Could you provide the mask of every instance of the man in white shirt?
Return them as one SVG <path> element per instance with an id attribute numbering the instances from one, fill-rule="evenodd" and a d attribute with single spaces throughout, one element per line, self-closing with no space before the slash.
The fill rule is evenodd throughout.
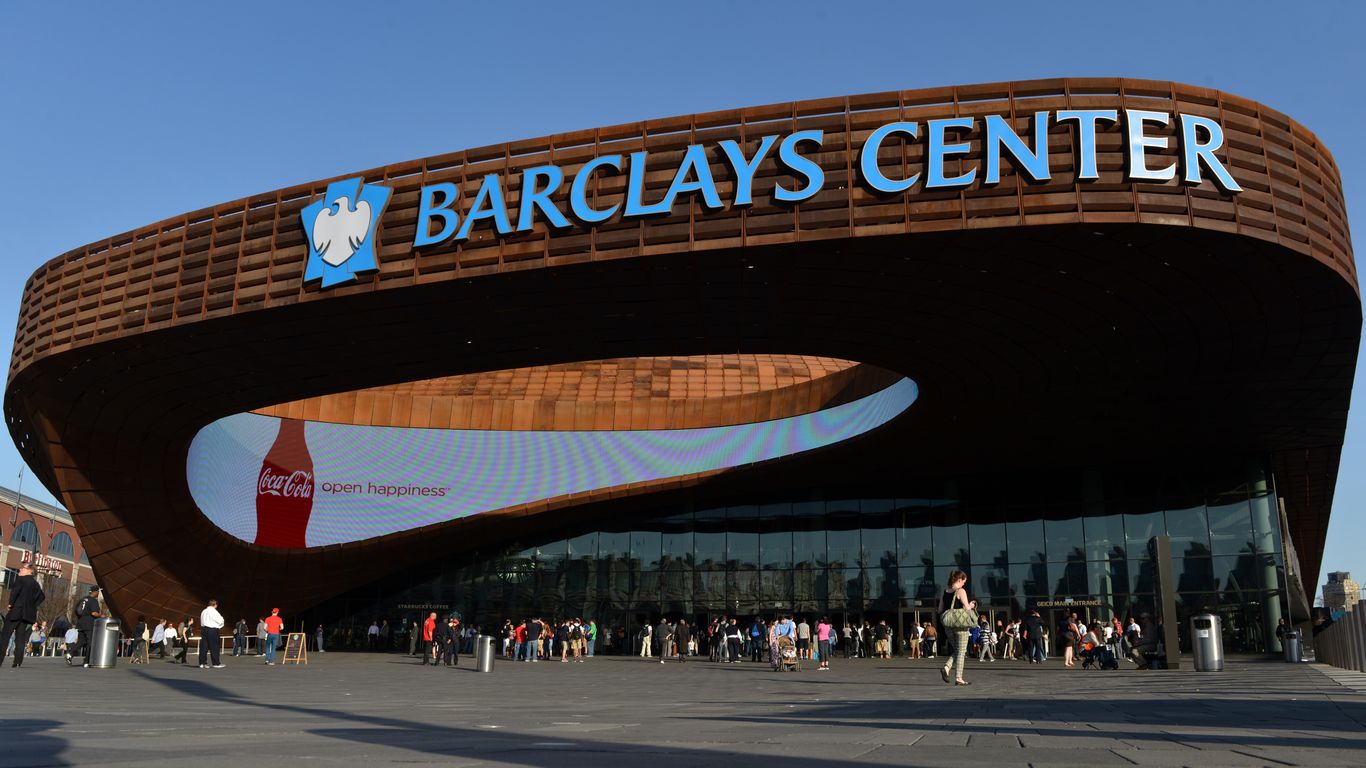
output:
<path id="1" fill-rule="evenodd" d="M 217 601 L 211 599 L 206 607 L 201 613 L 200 623 L 201 627 L 201 635 L 199 653 L 199 668 L 209 668 L 208 660 L 211 655 L 213 668 L 224 668 L 220 658 L 221 647 L 220 632 L 226 622 L 217 608 Z"/>
<path id="2" fill-rule="evenodd" d="M 171 663 L 176 663 L 176 655 L 175 650 L 178 634 L 178 630 L 175 624 L 171 622 L 166 622 L 164 630 L 163 637 L 164 647 L 171 649 L 172 654 Z"/>
<path id="3" fill-rule="evenodd" d="M 158 652 L 158 658 L 165 659 L 165 636 L 166 622 L 160 619 L 152 632 L 151 641 L 152 648 Z"/>
<path id="4" fill-rule="evenodd" d="M 372 652 L 375 651 L 378 643 L 379 635 L 379 627 L 377 623 L 372 620 L 372 624 L 368 627 L 367 634 L 368 650 Z"/>

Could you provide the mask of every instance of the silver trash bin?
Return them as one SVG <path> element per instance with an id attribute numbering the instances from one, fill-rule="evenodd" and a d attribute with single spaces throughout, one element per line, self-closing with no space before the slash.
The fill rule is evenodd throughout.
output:
<path id="1" fill-rule="evenodd" d="M 1290 663 L 1299 663 L 1303 657 L 1303 652 L 1302 641 L 1298 630 L 1288 630 L 1283 634 L 1282 641 L 1284 656 L 1284 661 Z"/>
<path id="2" fill-rule="evenodd" d="M 495 638 L 487 635 L 478 635 L 476 639 L 475 649 L 476 663 L 476 669 L 480 672 L 493 672 L 495 649 Z"/>
<path id="3" fill-rule="evenodd" d="M 1196 671 L 1207 672 L 1221 672 L 1224 668 L 1224 656 L 1222 644 L 1221 617 L 1207 613 L 1194 616 L 1190 619 L 1192 649 L 1194 657 L 1194 667 Z"/>
<path id="4" fill-rule="evenodd" d="M 117 652 L 119 644 L 120 623 L 117 619 L 107 618 L 100 618 L 95 620 L 90 640 L 89 663 L 90 668 L 112 668 L 116 665 Z"/>

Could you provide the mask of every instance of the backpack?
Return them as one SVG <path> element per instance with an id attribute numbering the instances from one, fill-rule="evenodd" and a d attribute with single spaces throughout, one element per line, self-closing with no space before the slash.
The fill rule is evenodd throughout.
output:
<path id="1" fill-rule="evenodd" d="M 570 634 L 570 638 L 574 640 L 578 640 L 583 639 L 583 634 L 580 626 L 575 624 Z"/>

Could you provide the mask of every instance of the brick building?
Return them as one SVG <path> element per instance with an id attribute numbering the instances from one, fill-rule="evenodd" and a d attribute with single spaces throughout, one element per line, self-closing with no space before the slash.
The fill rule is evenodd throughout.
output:
<path id="1" fill-rule="evenodd" d="M 35 564 L 35 574 L 48 597 L 40 612 L 41 619 L 50 621 L 64 611 L 69 615 L 72 599 L 96 583 L 88 558 L 69 515 L 64 509 L 26 497 L 11 489 L 0 486 L 0 562 L 4 566 L 3 581 L 0 585 L 0 606 L 8 603 L 8 592 L 21 564 L 26 561 Z"/>

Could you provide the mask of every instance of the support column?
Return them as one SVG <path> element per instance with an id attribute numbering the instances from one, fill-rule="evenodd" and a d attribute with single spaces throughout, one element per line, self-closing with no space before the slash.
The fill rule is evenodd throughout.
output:
<path id="1" fill-rule="evenodd" d="M 1255 556 L 1263 561 L 1259 568 L 1260 588 L 1268 590 L 1276 590 L 1276 599 L 1264 599 L 1261 612 L 1262 630 L 1270 652 L 1283 652 L 1280 641 L 1276 636 L 1276 629 L 1283 614 L 1282 601 L 1288 600 L 1288 584 L 1281 584 L 1275 561 L 1277 554 L 1284 563 L 1285 555 L 1283 546 L 1278 549 L 1275 545 L 1277 538 L 1278 516 L 1275 509 L 1276 497 L 1269 495 L 1255 496 L 1249 501 L 1253 533 Z M 1254 494 L 1259 489 L 1254 482 Z"/>
<path id="2" fill-rule="evenodd" d="M 1158 571 L 1159 594 L 1164 635 L 1163 640 L 1167 656 L 1168 669 L 1178 669 L 1180 656 L 1178 633 L 1178 619 L 1176 611 L 1175 592 L 1175 585 L 1172 566 L 1170 538 L 1164 535 L 1154 537 L 1156 563 Z"/>

